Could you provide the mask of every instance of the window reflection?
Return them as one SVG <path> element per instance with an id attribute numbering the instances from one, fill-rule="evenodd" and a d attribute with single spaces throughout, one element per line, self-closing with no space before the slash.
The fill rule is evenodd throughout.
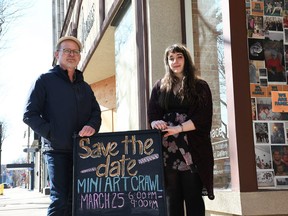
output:
<path id="1" fill-rule="evenodd" d="M 130 53 L 136 53 L 135 29 L 134 20 L 135 20 L 133 11 L 130 4 L 129 8 L 127 10 L 117 26 L 115 30 L 115 48 L 116 82 L 116 93 L 117 113 L 121 113 L 121 115 L 117 115 L 116 126 L 116 131 L 121 131 L 134 129 L 138 129 L 139 125 L 138 120 L 139 119 L 134 117 L 138 115 L 138 103 L 137 99 L 138 88 L 136 58 L 136 56 Z"/>
<path id="2" fill-rule="evenodd" d="M 231 176 L 230 169 L 229 146 L 228 132 L 227 109 L 226 80 L 224 62 L 224 48 L 223 29 L 221 0 L 201 0 L 197 1 L 193 1 L 192 8 L 193 14 L 192 12 L 188 13 L 192 15 L 193 31 L 193 42 L 194 58 L 195 64 L 199 71 L 200 76 L 209 83 L 212 92 L 213 102 L 213 121 L 211 133 L 215 164 L 214 169 L 214 182 L 215 188 L 225 189 L 230 188 Z"/>

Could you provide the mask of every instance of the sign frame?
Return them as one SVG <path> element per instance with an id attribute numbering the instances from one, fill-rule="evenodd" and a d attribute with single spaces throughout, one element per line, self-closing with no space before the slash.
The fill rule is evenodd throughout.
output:
<path id="1" fill-rule="evenodd" d="M 164 181 L 164 169 L 162 153 L 162 140 L 161 131 L 157 130 L 136 130 L 129 131 L 106 133 L 99 133 L 90 137 L 84 137 L 74 136 L 73 197 L 73 216 L 99 215 L 116 216 L 120 215 L 143 216 L 166 216 L 166 203 Z"/>

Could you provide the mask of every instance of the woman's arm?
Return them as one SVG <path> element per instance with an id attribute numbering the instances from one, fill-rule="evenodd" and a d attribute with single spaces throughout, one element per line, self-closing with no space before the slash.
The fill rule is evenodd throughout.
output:
<path id="1" fill-rule="evenodd" d="M 163 127 L 164 127 L 163 118 L 164 113 L 162 108 L 160 106 L 158 101 L 159 99 L 160 84 L 160 80 L 158 80 L 153 87 L 151 94 L 151 96 L 149 100 L 148 107 L 147 116 L 148 114 L 148 121 L 149 123 L 151 128 L 160 129 Z M 161 120 L 163 121 L 160 121 Z"/>

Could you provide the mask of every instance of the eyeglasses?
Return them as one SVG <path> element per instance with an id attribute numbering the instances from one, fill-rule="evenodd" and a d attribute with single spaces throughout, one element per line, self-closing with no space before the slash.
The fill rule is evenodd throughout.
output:
<path id="1" fill-rule="evenodd" d="M 66 55 L 71 54 L 73 53 L 75 55 L 80 55 L 80 50 L 75 50 L 65 49 L 61 49 L 57 51 L 63 51 L 63 53 L 68 54 Z"/>

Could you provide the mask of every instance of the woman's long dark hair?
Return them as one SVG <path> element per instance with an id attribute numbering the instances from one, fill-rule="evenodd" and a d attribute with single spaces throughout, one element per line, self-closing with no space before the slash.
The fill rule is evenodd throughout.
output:
<path id="1" fill-rule="evenodd" d="M 183 78 L 180 89 L 177 95 L 183 101 L 184 98 L 190 103 L 194 102 L 195 98 L 198 98 L 195 88 L 196 82 L 198 79 L 196 75 L 196 69 L 193 63 L 190 52 L 188 50 L 184 45 L 180 44 L 174 44 L 166 48 L 164 55 L 165 75 L 161 81 L 161 85 L 160 89 L 161 93 L 159 98 L 159 102 L 162 107 L 168 108 L 169 99 L 169 95 L 173 93 L 173 89 L 176 84 L 180 82 L 179 78 L 178 78 L 170 68 L 168 62 L 168 57 L 169 53 L 182 53 L 184 57 L 185 61 L 184 65 Z"/>

